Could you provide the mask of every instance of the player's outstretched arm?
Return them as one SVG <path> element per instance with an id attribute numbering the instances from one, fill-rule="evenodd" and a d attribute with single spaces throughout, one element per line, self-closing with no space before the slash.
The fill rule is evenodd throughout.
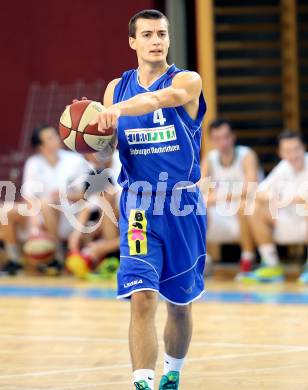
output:
<path id="1" fill-rule="evenodd" d="M 99 114 L 98 118 L 99 130 L 103 130 L 112 127 L 116 127 L 117 120 L 121 116 L 138 116 L 153 112 L 161 108 L 176 107 L 184 105 L 194 100 L 199 98 L 202 88 L 202 80 L 198 73 L 194 72 L 181 72 L 175 76 L 171 86 L 154 92 L 148 92 L 139 94 L 132 98 L 110 106 L 106 110 Z M 109 98 L 108 86 L 106 90 L 107 98 L 108 100 Z M 104 104 L 107 108 L 107 104 L 111 102 L 109 101 L 105 104 L 105 99 Z M 112 84 L 109 88 L 112 89 Z"/>

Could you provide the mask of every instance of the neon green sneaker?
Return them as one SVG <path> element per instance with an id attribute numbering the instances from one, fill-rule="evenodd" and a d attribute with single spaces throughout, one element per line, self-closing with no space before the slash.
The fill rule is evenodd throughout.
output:
<path id="1" fill-rule="evenodd" d="M 149 388 L 148 385 L 146 381 L 142 380 L 140 381 L 134 383 L 134 384 L 137 390 L 150 390 L 150 386 Z"/>
<path id="2" fill-rule="evenodd" d="M 284 280 L 284 272 L 283 268 L 279 265 L 274 267 L 270 267 L 263 264 L 261 264 L 261 266 L 254 271 L 243 274 L 238 280 L 239 280 L 246 283 L 269 283 L 280 282 Z"/>
<path id="3" fill-rule="evenodd" d="M 300 283 L 304 284 L 308 284 L 308 266 L 307 264 L 304 270 L 300 276 L 298 280 Z"/>
<path id="4" fill-rule="evenodd" d="M 160 390 L 174 389 L 177 390 L 179 386 L 179 381 L 180 373 L 177 371 L 170 371 L 165 375 L 163 375 L 160 382 L 159 389 Z"/>
<path id="5" fill-rule="evenodd" d="M 118 258 L 114 257 L 110 257 L 108 258 L 107 258 L 98 266 L 96 270 L 99 275 L 100 275 L 102 279 L 110 280 L 115 278 L 117 273 L 117 270 L 119 266 L 119 262 Z"/>
<path id="6" fill-rule="evenodd" d="M 90 272 L 86 274 L 85 279 L 91 282 L 95 282 L 105 280 L 116 280 L 117 272 L 117 270 L 119 266 L 119 259 L 115 257 L 109 257 L 111 258 L 107 258 L 96 268 L 95 272 Z"/>

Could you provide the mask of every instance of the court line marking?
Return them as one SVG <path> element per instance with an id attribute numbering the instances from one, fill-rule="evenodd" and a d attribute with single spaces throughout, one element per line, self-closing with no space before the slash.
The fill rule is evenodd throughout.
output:
<path id="1" fill-rule="evenodd" d="M 24 335 L 20 335 L 0 334 L 0 339 L 11 339 L 24 340 L 39 341 L 53 341 L 76 342 L 100 342 L 107 343 L 105 342 L 113 343 L 128 344 L 128 339 L 124 338 L 112 338 L 90 337 L 68 336 L 46 336 Z M 274 348 L 283 349 L 296 348 L 300 350 L 308 348 L 308 345 L 293 345 L 271 344 L 256 344 L 234 343 L 212 342 L 204 340 L 192 340 L 191 345 L 211 346 L 215 347 L 244 348 L 250 348 L 261 349 Z M 159 344 L 163 344 L 162 340 Z"/>
<path id="2" fill-rule="evenodd" d="M 76 372 L 80 373 L 83 372 L 99 371 L 131 367 L 131 364 L 126 364 L 122 363 L 120 364 L 105 366 L 76 368 L 63 370 L 56 370 L 35 372 L 31 372 L 19 374 L 14 374 L 0 375 L 0 379 L 19 378 L 23 377 L 44 376 L 62 374 L 70 374 Z M 216 356 L 212 356 L 201 358 L 195 358 L 187 359 L 186 363 L 194 362 L 220 360 L 232 359 L 244 357 L 248 357 L 263 356 L 275 354 L 279 354 L 295 352 L 308 352 L 308 347 L 303 350 L 293 349 L 292 348 L 288 350 L 271 351 L 239 354 L 232 354 Z M 161 366 L 161 363 L 157 364 Z"/>
<path id="3" fill-rule="evenodd" d="M 307 367 L 307 364 L 294 364 L 292 365 L 287 365 L 272 367 L 265 367 L 253 368 L 244 370 L 222 371 L 209 372 L 203 375 L 197 374 L 199 373 L 194 373 L 193 377 L 196 378 L 212 377 L 224 375 L 231 375 L 246 374 L 256 372 L 267 372 L 280 370 L 285 369 L 298 368 Z M 55 386 L 47 388 L 46 390 L 72 390 L 76 389 L 100 387 L 113 385 L 130 384 L 133 382 L 129 381 L 121 381 L 115 382 L 103 382 L 91 384 L 85 384 L 69 385 L 69 387 L 55 387 Z M 190 377 L 192 374 L 184 374 L 183 377 Z M 31 388 L 26 390 L 32 390 Z M 17 389 L 20 390 L 22 389 Z M 32 389 L 35 390 L 37 389 Z"/>

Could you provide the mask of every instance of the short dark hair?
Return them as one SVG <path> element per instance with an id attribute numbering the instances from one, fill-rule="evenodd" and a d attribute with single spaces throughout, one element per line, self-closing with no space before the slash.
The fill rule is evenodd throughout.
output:
<path id="1" fill-rule="evenodd" d="M 30 140 L 30 144 L 33 149 L 34 149 L 41 145 L 42 144 L 41 135 L 41 134 L 45 129 L 54 127 L 49 124 L 43 124 L 33 129 L 32 134 Z"/>
<path id="2" fill-rule="evenodd" d="M 134 15 L 130 20 L 128 26 L 128 31 L 129 37 L 131 37 L 135 38 L 136 36 L 136 23 L 138 19 L 162 19 L 162 18 L 166 19 L 166 20 L 169 26 L 169 21 L 167 17 L 161 12 L 157 10 L 153 9 L 146 9 L 148 10 L 143 10 Z"/>
<path id="3" fill-rule="evenodd" d="M 298 139 L 301 143 L 305 143 L 304 142 L 303 138 L 300 132 L 295 132 L 297 131 L 286 129 L 288 130 L 284 130 L 282 133 L 281 132 L 277 138 L 278 144 L 282 141 L 284 140 L 293 139 Z"/>
<path id="4" fill-rule="evenodd" d="M 233 127 L 230 121 L 229 121 L 225 119 L 216 119 L 212 121 L 209 126 L 209 131 L 211 132 L 216 129 L 222 126 L 223 125 L 228 125 L 232 133 L 233 131 Z"/>

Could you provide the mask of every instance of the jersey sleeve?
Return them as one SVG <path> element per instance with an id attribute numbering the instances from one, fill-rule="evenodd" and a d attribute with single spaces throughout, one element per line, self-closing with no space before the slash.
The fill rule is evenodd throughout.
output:
<path id="1" fill-rule="evenodd" d="M 284 171 L 284 161 L 281 161 L 268 175 L 263 181 L 262 180 L 257 189 L 261 192 L 267 192 L 272 190 L 279 185 L 279 181 L 280 182 L 284 179 L 283 175 Z"/>

